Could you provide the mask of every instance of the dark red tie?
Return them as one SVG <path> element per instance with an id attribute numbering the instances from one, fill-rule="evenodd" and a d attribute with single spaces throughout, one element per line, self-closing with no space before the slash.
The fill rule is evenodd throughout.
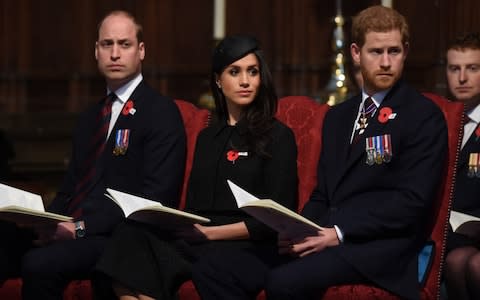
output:
<path id="1" fill-rule="evenodd" d="M 110 121 L 112 104 L 116 97 L 115 93 L 111 93 L 104 99 L 102 108 L 96 118 L 97 128 L 89 143 L 89 147 L 90 149 L 85 162 L 83 162 L 83 170 L 81 179 L 77 183 L 75 187 L 74 195 L 69 204 L 68 211 L 73 218 L 75 219 L 81 216 L 82 210 L 79 204 L 80 204 L 90 190 L 93 184 L 93 180 L 95 176 L 97 163 L 105 147 Z"/>
<path id="2" fill-rule="evenodd" d="M 363 133 L 369 121 L 375 112 L 377 108 L 371 97 L 369 97 L 365 99 L 360 115 L 358 119 L 358 126 L 357 126 L 352 140 L 352 144 L 353 144 L 357 143 L 360 137 Z"/>
<path id="3" fill-rule="evenodd" d="M 468 144 L 474 143 L 478 141 L 480 138 L 480 128 L 479 130 L 480 123 L 477 123 L 473 131 L 468 139 L 465 144 L 464 146 L 463 144 L 462 150 Z M 464 126 L 470 122 L 474 122 L 476 121 L 470 118 L 471 117 L 466 116 L 466 121 Z"/>

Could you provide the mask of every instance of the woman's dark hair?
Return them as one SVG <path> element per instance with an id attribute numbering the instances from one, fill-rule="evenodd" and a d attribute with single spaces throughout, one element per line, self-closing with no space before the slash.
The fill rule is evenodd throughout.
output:
<path id="1" fill-rule="evenodd" d="M 258 60 L 260 76 L 260 85 L 255 98 L 245 109 L 241 118 L 247 123 L 247 146 L 258 155 L 263 156 L 269 156 L 266 150 L 266 146 L 270 139 L 269 132 L 273 126 L 278 100 L 274 86 L 272 76 L 264 57 L 263 51 L 259 49 L 255 39 L 247 36 L 233 36 L 227 38 L 220 43 L 215 50 L 213 57 L 210 85 L 215 102 L 215 108 L 217 116 L 219 120 L 226 120 L 228 117 L 228 111 L 225 97 L 221 89 L 217 85 L 216 81 L 226 67 L 235 61 L 251 53 L 255 54 Z M 228 49 L 225 44 L 228 46 L 237 45 L 245 50 L 244 53 L 239 53 L 238 48 L 234 50 Z M 230 50 L 237 53 L 229 59 L 225 59 L 225 52 Z M 232 38 L 237 40 L 232 42 Z"/>

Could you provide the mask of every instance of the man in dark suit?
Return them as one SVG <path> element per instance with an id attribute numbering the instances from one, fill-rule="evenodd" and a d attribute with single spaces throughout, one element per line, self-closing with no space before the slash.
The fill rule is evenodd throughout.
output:
<path id="1" fill-rule="evenodd" d="M 73 137 L 73 150 L 70 164 L 61 189 L 48 210 L 73 217 L 75 222 L 61 222 L 54 228 L 42 229 L 36 228 L 35 246 L 30 244 L 31 233 L 16 228 L 9 224 L 3 224 L 2 231 L 7 231 L 0 247 L 0 264 L 7 267 L 1 269 L 0 279 L 14 275 L 19 268 L 23 282 L 23 299 L 61 299 L 63 289 L 71 279 L 88 278 L 103 249 L 106 240 L 114 228 L 124 217 L 120 208 L 104 195 L 107 187 L 157 200 L 168 206 L 177 207 L 184 169 L 185 151 L 185 132 L 180 114 L 173 100 L 159 95 L 142 80 L 141 63 L 145 55 L 145 47 L 142 38 L 142 28 L 129 13 L 122 11 L 113 11 L 100 22 L 95 50 L 99 70 L 106 79 L 108 96 L 81 115 Z M 26 236 L 19 241 L 19 233 Z"/>
<path id="2" fill-rule="evenodd" d="M 480 129 L 479 125 L 480 121 L 480 33 L 467 33 L 456 38 L 449 46 L 447 52 L 447 65 L 446 72 L 449 89 L 455 100 L 465 104 L 465 115 L 464 134 L 457 169 L 452 209 L 459 212 L 480 217 Z M 480 253 L 480 225 L 471 224 L 475 226 L 462 226 L 455 232 L 450 231 L 448 236 L 445 275 L 446 283 L 449 299 L 480 299 Z"/>
<path id="3" fill-rule="evenodd" d="M 327 288 L 334 285 L 361 283 L 374 284 L 406 299 L 418 299 L 417 256 L 427 237 L 427 226 L 446 156 L 447 144 L 447 130 L 443 114 L 435 104 L 418 93 L 401 80 L 404 63 L 408 50 L 408 26 L 403 16 L 392 9 L 381 6 L 373 6 L 362 11 L 353 20 L 351 53 L 354 61 L 360 66 L 364 82 L 361 94 L 331 108 L 324 119 L 322 149 L 318 169 L 318 183 L 302 214 L 324 227 L 322 231 L 293 239 L 279 236 L 280 252 L 295 257 L 291 261 L 270 270 L 267 266 L 247 253 L 234 254 L 228 262 L 209 261 L 194 274 L 195 284 L 203 290 L 209 290 L 212 299 L 218 296 L 224 299 L 248 299 L 263 286 L 269 299 L 318 299 Z"/>

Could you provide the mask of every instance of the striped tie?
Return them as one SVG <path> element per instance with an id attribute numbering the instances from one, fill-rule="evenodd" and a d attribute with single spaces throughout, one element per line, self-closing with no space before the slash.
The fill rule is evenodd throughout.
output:
<path id="1" fill-rule="evenodd" d="M 464 132 L 466 130 L 465 126 L 469 125 L 470 126 L 475 126 L 472 133 L 468 137 L 464 134 L 463 140 L 462 141 L 462 149 L 468 144 L 476 143 L 480 138 L 480 128 L 479 130 L 480 123 L 478 123 L 474 120 L 467 116 L 465 116 Z M 472 123 L 473 125 L 469 124 Z"/>
<path id="2" fill-rule="evenodd" d="M 103 152 L 106 142 L 110 121 L 112 104 L 116 98 L 115 93 L 110 93 L 104 100 L 104 104 L 96 119 L 97 129 L 90 142 L 89 141 L 90 149 L 86 160 L 83 164 L 83 170 L 81 180 L 77 182 L 75 187 L 74 196 L 69 204 L 68 211 L 73 218 L 76 219 L 82 215 L 82 209 L 79 205 L 89 192 L 92 186 L 96 171 L 96 166 L 99 158 Z"/>

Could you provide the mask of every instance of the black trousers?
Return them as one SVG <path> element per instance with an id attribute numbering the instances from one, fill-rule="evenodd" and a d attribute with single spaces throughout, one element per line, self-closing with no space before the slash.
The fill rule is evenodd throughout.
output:
<path id="1" fill-rule="evenodd" d="M 193 268 L 193 280 L 196 287 L 203 300 L 214 299 L 255 299 L 259 291 L 265 289 L 267 298 L 276 300 L 289 299 L 319 299 L 328 287 L 339 284 L 360 283 L 368 283 L 368 281 L 349 264 L 344 261 L 336 254 L 333 248 L 328 248 L 320 252 L 309 255 L 303 258 L 289 259 L 274 256 L 266 257 L 257 253 L 242 251 L 231 253 L 217 254 L 204 259 Z"/>
<path id="2" fill-rule="evenodd" d="M 74 279 L 81 279 L 90 278 L 91 272 L 102 252 L 106 241 L 105 237 L 96 236 L 73 240 L 56 242 L 46 246 L 40 247 L 31 246 L 34 234 L 28 230 L 22 229 L 10 224 L 0 223 L 0 232 L 5 233 L 8 237 L 5 242 L 0 245 L 0 266 L 7 266 L 1 269 L 0 279 L 4 280 L 8 278 L 21 276 L 23 281 L 22 290 L 22 297 L 24 300 L 37 299 L 63 299 L 63 292 L 67 284 Z"/>

